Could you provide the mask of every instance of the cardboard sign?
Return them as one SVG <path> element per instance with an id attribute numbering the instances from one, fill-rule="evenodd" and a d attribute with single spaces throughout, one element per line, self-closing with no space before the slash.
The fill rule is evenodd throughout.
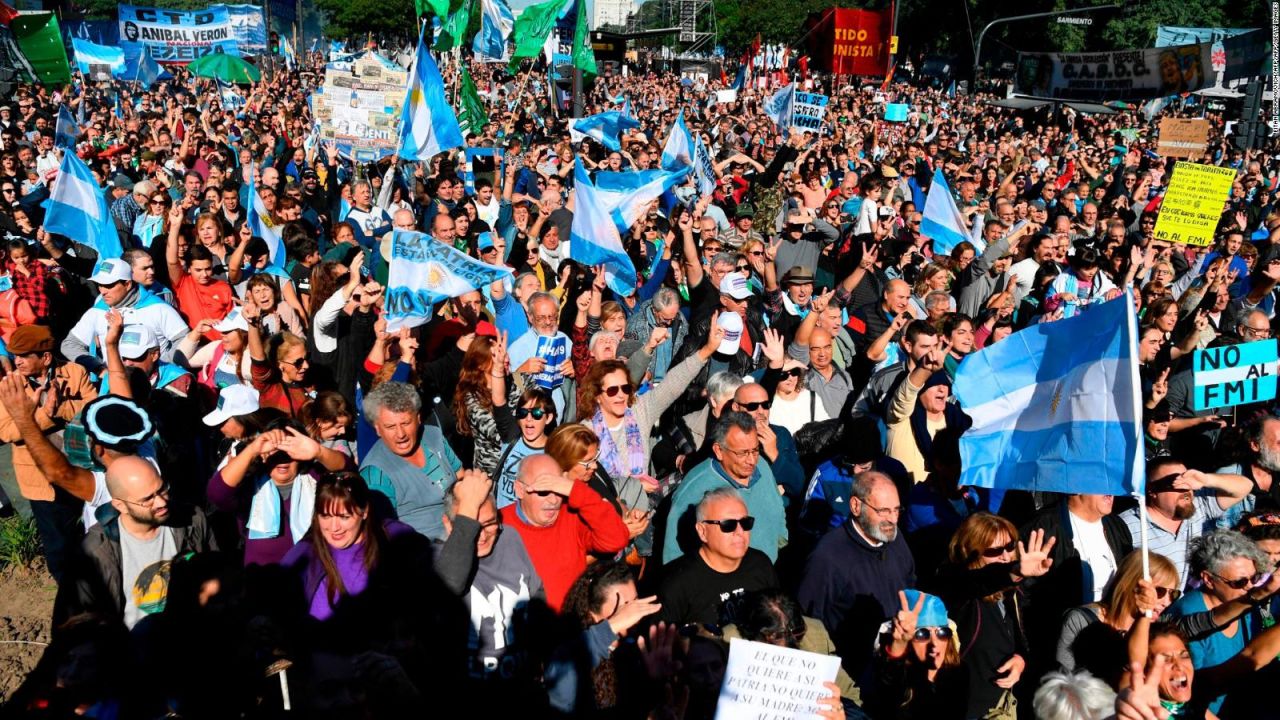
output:
<path id="1" fill-rule="evenodd" d="M 361 162 L 370 162 L 394 154 L 399 144 L 399 125 L 408 82 L 408 72 L 393 62 L 372 52 L 367 52 L 349 59 L 326 65 L 324 87 L 312 96 L 312 108 L 321 130 L 321 138 L 335 142 L 341 154 Z"/>
<path id="2" fill-rule="evenodd" d="M 1165 157 L 1186 158 L 1200 158 L 1207 151 L 1209 137 L 1209 121 L 1204 119 L 1163 118 L 1160 123 L 1157 153 Z"/>
<path id="3" fill-rule="evenodd" d="M 905 103 L 890 103 L 885 105 L 884 115 L 884 119 L 889 122 L 907 122 L 909 111 L 909 105 Z"/>
<path id="4" fill-rule="evenodd" d="M 1193 409 L 1197 411 L 1272 400 L 1277 394 L 1277 373 L 1280 363 L 1275 338 L 1249 343 L 1198 350 L 1193 354 Z"/>
<path id="5" fill-rule="evenodd" d="M 569 359 L 569 344 L 567 338 L 561 335 L 553 337 L 538 337 L 535 357 L 546 359 L 546 368 L 541 372 L 533 375 L 533 382 L 544 389 L 552 390 L 559 387 L 563 384 L 564 378 L 559 368 L 563 363 Z"/>
<path id="6" fill-rule="evenodd" d="M 810 93 L 796 92 L 794 98 L 794 109 L 791 126 L 795 129 L 817 133 L 821 130 L 826 110 L 829 100 L 827 96 Z"/>
<path id="7" fill-rule="evenodd" d="M 730 652 L 715 713 L 716 720 L 792 720 L 818 718 L 819 701 L 830 694 L 822 683 L 835 681 L 841 658 L 735 638 L 730 641 Z"/>
<path id="8" fill-rule="evenodd" d="M 1154 233 L 1155 240 L 1201 246 L 1212 244 L 1215 231 L 1236 174 L 1234 169 L 1184 162 L 1177 162 L 1159 213 Z"/>

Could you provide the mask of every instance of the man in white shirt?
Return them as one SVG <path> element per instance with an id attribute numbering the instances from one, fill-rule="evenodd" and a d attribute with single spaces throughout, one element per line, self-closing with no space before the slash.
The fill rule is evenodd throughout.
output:
<path id="1" fill-rule="evenodd" d="M 132 269 L 127 261 L 117 258 L 100 260 L 89 280 L 97 285 L 100 297 L 75 325 L 61 344 L 62 355 L 93 370 L 100 368 L 103 356 L 103 341 L 107 328 L 105 316 L 109 309 L 119 310 L 127 325 L 145 325 L 159 338 L 162 361 L 171 361 L 176 345 L 190 332 L 190 328 L 175 309 L 162 299 L 134 282 Z"/>

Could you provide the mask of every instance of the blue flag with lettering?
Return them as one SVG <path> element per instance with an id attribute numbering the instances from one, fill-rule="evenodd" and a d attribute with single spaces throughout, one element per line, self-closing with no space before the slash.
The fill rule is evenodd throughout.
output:
<path id="1" fill-rule="evenodd" d="M 511 277 L 512 271 L 508 268 L 490 265 L 463 253 L 449 245 L 420 232 L 396 229 L 393 234 L 384 313 L 388 331 L 425 324 L 433 316 L 434 306 L 440 302 L 487 286 L 498 280 Z"/>

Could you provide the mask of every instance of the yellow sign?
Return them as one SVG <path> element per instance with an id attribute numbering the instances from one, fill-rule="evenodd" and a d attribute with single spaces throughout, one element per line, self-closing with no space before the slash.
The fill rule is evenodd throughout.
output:
<path id="1" fill-rule="evenodd" d="M 889 50 L 890 54 L 896 54 L 898 49 L 898 36 L 895 35 L 890 37 L 890 45 Z"/>
<path id="2" fill-rule="evenodd" d="M 1211 245 L 1236 173 L 1233 169 L 1185 162 L 1177 162 L 1169 186 L 1161 205 L 1154 234 L 1156 240 L 1199 246 Z"/>

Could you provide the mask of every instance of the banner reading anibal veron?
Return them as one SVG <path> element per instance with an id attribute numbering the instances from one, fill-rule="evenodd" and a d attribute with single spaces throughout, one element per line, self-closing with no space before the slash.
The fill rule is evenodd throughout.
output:
<path id="1" fill-rule="evenodd" d="M 1091 53 L 1020 53 L 1015 85 L 1016 92 L 1032 96 L 1070 100 L 1092 100 L 1097 101 L 1154 98 L 1195 91 L 1211 85 L 1214 77 L 1210 59 L 1211 47 L 1208 43 L 1173 47 Z"/>
<path id="2" fill-rule="evenodd" d="M 226 5 L 213 5 L 201 10 L 185 11 L 123 5 L 118 5 L 119 21 L 119 43 L 128 58 L 140 57 L 145 47 L 157 62 L 184 64 L 214 52 L 240 55 L 240 50 L 231 14 Z"/>

